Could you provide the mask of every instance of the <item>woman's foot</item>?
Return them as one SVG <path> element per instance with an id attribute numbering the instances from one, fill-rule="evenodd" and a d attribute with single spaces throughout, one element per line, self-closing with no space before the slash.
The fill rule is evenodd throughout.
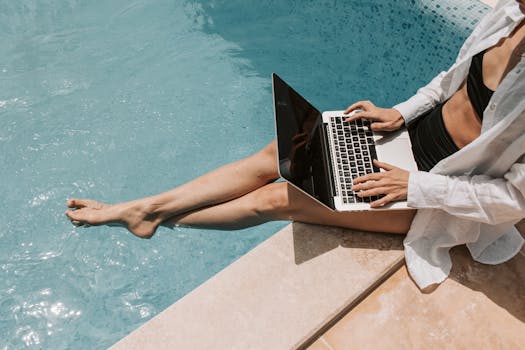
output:
<path id="1" fill-rule="evenodd" d="M 162 221 L 159 217 L 148 212 L 145 206 L 137 202 L 132 202 L 110 205 L 92 200 L 76 199 L 69 199 L 66 205 L 74 210 L 67 210 L 65 213 L 74 225 L 78 226 L 118 224 L 124 226 L 131 232 L 141 238 L 148 238 L 152 236 Z"/>

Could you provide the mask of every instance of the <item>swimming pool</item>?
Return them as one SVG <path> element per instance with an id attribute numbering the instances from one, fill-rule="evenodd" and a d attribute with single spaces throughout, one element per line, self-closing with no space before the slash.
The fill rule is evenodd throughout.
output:
<path id="1" fill-rule="evenodd" d="M 117 0 L 100 3 L 79 0 L 19 1 L 0 0 L 0 191 L 4 198 L 0 206 L 0 348 L 92 349 L 108 347 L 282 227 L 284 223 L 273 223 L 237 232 L 161 228 L 151 241 L 140 240 L 120 228 L 73 228 L 63 215 L 65 199 L 72 196 L 94 198 L 109 202 L 126 200 L 166 190 L 220 165 L 251 154 L 274 137 L 269 73 L 276 71 L 320 109 L 342 108 L 354 100 L 366 98 L 385 106 L 400 101 L 453 61 L 456 50 L 487 7 L 474 1 L 325 1 L 131 1 Z"/>

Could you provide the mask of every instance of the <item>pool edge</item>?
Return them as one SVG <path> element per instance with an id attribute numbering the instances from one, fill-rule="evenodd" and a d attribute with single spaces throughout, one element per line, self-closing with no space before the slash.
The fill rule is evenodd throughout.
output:
<path id="1" fill-rule="evenodd" d="M 173 349 L 177 348 L 200 349 L 217 348 L 240 349 L 287 349 L 299 347 L 324 329 L 335 319 L 346 312 L 350 306 L 371 290 L 378 283 L 400 267 L 403 261 L 402 236 L 366 233 L 330 227 L 325 227 L 293 223 L 278 232 L 139 328 L 112 346 L 112 350 L 127 349 Z"/>

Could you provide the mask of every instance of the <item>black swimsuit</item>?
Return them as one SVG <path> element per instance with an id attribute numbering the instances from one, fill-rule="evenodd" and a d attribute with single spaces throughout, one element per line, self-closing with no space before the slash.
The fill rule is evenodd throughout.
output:
<path id="1" fill-rule="evenodd" d="M 483 51 L 474 56 L 470 67 L 469 72 L 467 79 L 467 90 L 469 98 L 478 116 L 482 121 L 483 117 L 483 112 L 486 108 L 490 99 L 494 92 L 485 85 L 483 81 L 483 76 L 482 69 L 483 57 L 486 51 Z"/>
<path id="2" fill-rule="evenodd" d="M 446 100 L 419 117 L 412 123 L 408 126 L 408 130 L 412 145 L 412 150 L 419 170 L 428 171 L 436 165 L 441 160 L 449 156 L 459 150 L 446 129 L 443 121 L 442 110 Z M 483 82 L 482 68 L 483 56 L 485 52 L 483 51 L 474 56 L 470 67 L 467 79 L 467 92 L 477 114 L 482 121 L 484 111 L 494 91 L 487 88 Z"/>

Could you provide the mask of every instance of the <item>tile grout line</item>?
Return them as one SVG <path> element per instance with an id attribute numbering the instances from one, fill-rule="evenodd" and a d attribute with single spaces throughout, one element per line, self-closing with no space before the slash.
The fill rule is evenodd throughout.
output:
<path id="1" fill-rule="evenodd" d="M 397 271 L 404 266 L 405 262 L 404 255 L 396 262 L 382 273 L 372 284 L 350 301 L 348 305 L 344 307 L 329 320 L 324 323 L 319 329 L 309 336 L 293 348 L 299 350 L 305 350 L 317 340 L 321 338 L 325 333 L 342 319 L 381 285 Z"/>
<path id="2" fill-rule="evenodd" d="M 497 1 L 495 0 L 478 0 L 481 2 L 491 7 L 494 7 Z"/>
<path id="3" fill-rule="evenodd" d="M 330 350 L 335 350 L 322 336 L 319 338 L 322 343 Z"/>

